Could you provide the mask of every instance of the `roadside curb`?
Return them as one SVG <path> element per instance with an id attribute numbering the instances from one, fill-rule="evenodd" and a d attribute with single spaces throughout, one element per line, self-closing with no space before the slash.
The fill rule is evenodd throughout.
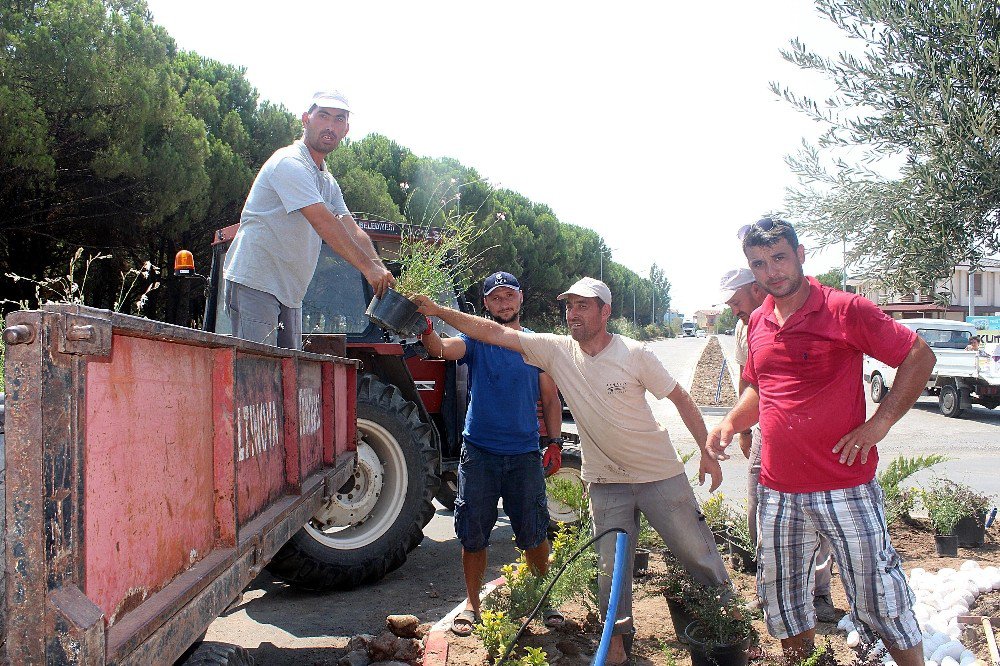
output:
<path id="1" fill-rule="evenodd" d="M 699 406 L 700 412 L 705 415 L 718 416 L 724 416 L 730 412 L 732 408 L 731 407 L 711 406 Z"/>
<path id="2" fill-rule="evenodd" d="M 425 640 L 423 666 L 446 666 L 449 646 L 447 632 L 450 632 L 450 626 L 452 621 L 465 607 L 467 599 L 463 599 L 458 605 L 431 627 Z M 480 597 L 481 601 L 485 600 L 490 594 L 500 587 L 505 584 L 505 578 L 501 576 L 485 585 Z"/>

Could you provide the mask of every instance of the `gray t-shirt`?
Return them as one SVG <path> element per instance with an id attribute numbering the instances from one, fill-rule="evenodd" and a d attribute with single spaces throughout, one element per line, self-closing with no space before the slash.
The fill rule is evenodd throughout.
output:
<path id="1" fill-rule="evenodd" d="M 339 185 L 323 163 L 322 169 L 316 165 L 304 143 L 298 139 L 291 145 L 277 150 L 262 167 L 252 186 L 241 215 L 241 225 L 229 250 L 224 268 L 225 279 L 274 295 L 286 307 L 299 309 L 316 267 L 322 243 L 320 237 L 299 210 L 322 201 L 333 214 L 349 214 Z"/>

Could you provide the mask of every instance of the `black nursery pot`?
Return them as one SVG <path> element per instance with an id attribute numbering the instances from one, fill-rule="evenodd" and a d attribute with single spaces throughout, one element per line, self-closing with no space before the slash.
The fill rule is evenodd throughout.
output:
<path id="1" fill-rule="evenodd" d="M 746 666 L 749 662 L 749 652 L 752 641 L 750 636 L 730 644 L 721 645 L 713 643 L 708 645 L 703 639 L 700 624 L 693 622 L 685 628 L 686 642 L 691 655 L 693 666 Z"/>
<path id="2" fill-rule="evenodd" d="M 958 537 L 952 533 L 948 535 L 935 535 L 935 540 L 936 552 L 939 557 L 958 557 Z"/>
<path id="3" fill-rule="evenodd" d="M 750 551 L 738 544 L 734 540 L 730 540 L 729 545 L 732 566 L 738 570 L 748 574 L 754 574 L 757 570 L 757 562 L 755 556 L 755 552 Z"/>
<path id="4" fill-rule="evenodd" d="M 418 307 L 415 303 L 390 287 L 381 298 L 374 295 L 366 311 L 366 315 L 375 323 L 380 326 L 404 335 L 411 335 L 419 332 L 418 328 L 422 330 L 424 321 L 422 316 L 417 311 Z"/>
<path id="5" fill-rule="evenodd" d="M 983 545 L 985 541 L 985 522 L 986 516 L 985 512 L 982 512 L 975 516 L 968 516 L 961 519 L 957 522 L 952 533 L 957 537 L 958 546 L 975 548 Z"/>
<path id="6" fill-rule="evenodd" d="M 694 622 L 694 618 L 691 614 L 682 600 L 672 598 L 665 595 L 665 598 L 678 641 L 682 643 L 687 643 L 687 637 L 685 631 L 688 626 Z"/>

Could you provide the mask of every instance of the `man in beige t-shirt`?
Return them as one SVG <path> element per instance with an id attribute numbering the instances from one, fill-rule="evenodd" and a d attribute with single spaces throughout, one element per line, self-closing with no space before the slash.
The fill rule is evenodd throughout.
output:
<path id="1" fill-rule="evenodd" d="M 722 482 L 721 466 L 704 452 L 707 430 L 697 405 L 650 350 L 639 342 L 608 332 L 607 323 L 611 313 L 611 293 L 604 282 L 584 277 L 557 298 L 566 301 L 566 320 L 571 336 L 514 331 L 487 320 L 439 306 L 425 296 L 414 297 L 424 315 L 439 317 L 472 338 L 520 352 L 528 363 L 540 367 L 555 379 L 575 417 L 581 438 L 583 479 L 589 483 L 590 506 L 595 535 L 609 528 L 622 528 L 630 534 L 631 547 L 606 663 L 618 665 L 628 660 L 624 637 L 632 635 L 631 587 L 632 557 L 637 539 L 639 512 L 643 513 L 671 551 L 697 581 L 710 585 L 728 585 L 728 574 L 665 428 L 657 422 L 646 399 L 646 392 L 672 401 L 702 452 L 699 469 L 700 481 L 710 474 L 714 491 Z M 599 562 L 604 574 L 598 581 L 602 618 L 607 614 L 615 542 L 609 535 L 598 542 Z"/>

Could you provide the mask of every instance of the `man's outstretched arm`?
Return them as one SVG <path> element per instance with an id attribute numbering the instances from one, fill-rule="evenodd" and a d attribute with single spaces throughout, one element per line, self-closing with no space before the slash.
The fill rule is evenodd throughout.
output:
<path id="1" fill-rule="evenodd" d="M 506 348 L 519 353 L 523 353 L 518 332 L 495 322 L 439 305 L 424 295 L 417 295 L 410 298 L 419 306 L 419 311 L 426 316 L 434 316 L 438 317 L 471 338 L 482 342 Z"/>

